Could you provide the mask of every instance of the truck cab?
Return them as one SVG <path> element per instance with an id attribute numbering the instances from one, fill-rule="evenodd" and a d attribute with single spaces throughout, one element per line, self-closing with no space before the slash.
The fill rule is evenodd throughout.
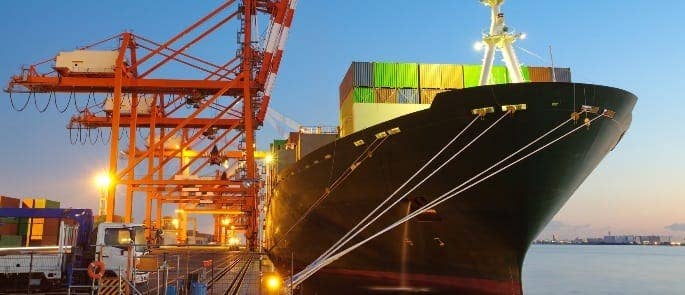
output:
<path id="1" fill-rule="evenodd" d="M 137 284 L 147 280 L 149 274 L 128 274 L 126 273 L 129 268 L 134 269 L 141 256 L 147 253 L 147 248 L 143 224 L 121 223 L 112 223 L 104 222 L 97 225 L 95 243 L 96 247 L 95 260 L 101 260 L 105 265 L 106 271 L 106 275 L 120 275 L 132 277 Z"/>

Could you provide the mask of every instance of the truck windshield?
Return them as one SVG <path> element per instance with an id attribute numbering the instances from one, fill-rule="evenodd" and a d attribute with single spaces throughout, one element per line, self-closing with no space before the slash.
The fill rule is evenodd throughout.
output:
<path id="1" fill-rule="evenodd" d="M 145 232 L 143 227 L 138 226 L 131 228 L 109 228 L 105 229 L 105 245 L 112 246 L 124 249 L 129 247 L 132 242 L 134 243 L 136 252 L 144 252 L 146 248 Z M 133 233 L 133 236 L 130 235 Z"/>
<path id="2" fill-rule="evenodd" d="M 145 236 L 145 231 L 143 227 L 138 226 L 134 228 L 135 234 L 135 239 L 134 239 L 136 246 L 136 252 L 144 252 L 146 249 L 147 242 Z"/>
<path id="3" fill-rule="evenodd" d="M 117 246 L 121 247 L 128 246 L 132 240 L 131 239 L 130 231 L 126 228 L 105 228 L 105 244 L 109 246 Z"/>

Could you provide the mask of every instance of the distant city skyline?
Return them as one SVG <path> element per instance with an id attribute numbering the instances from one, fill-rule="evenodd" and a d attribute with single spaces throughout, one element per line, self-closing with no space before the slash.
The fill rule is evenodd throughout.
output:
<path id="1" fill-rule="evenodd" d="M 519 49 L 520 60 L 525 64 L 546 65 L 548 44 L 553 46 L 556 65 L 571 67 L 574 81 L 598 83 L 626 89 L 638 95 L 632 127 L 614 151 L 610 153 L 555 217 L 543 234 L 557 229 L 559 236 L 582 231 L 685 235 L 685 187 L 681 185 L 685 163 L 685 130 L 682 126 L 682 70 L 685 66 L 685 46 L 680 15 L 685 8 L 682 1 L 662 1 L 657 5 L 648 1 L 533 1 L 509 0 L 503 8 L 511 27 L 528 35 L 518 46 L 536 54 L 543 60 Z M 351 61 L 394 61 L 478 64 L 483 56 L 471 48 L 489 22 L 488 11 L 477 1 L 436 0 L 427 5 L 417 1 L 299 1 L 274 91 L 271 107 L 305 125 L 338 125 L 338 85 Z M 0 2 L 0 31 L 6 45 L 0 48 L 0 82 L 5 83 L 25 65 L 129 29 L 158 41 L 165 40 L 218 5 L 221 1 L 204 1 L 187 4 L 164 1 L 80 1 L 56 2 L 31 0 Z M 39 196 L 61 201 L 65 206 L 96 208 L 98 191 L 92 184 L 92 177 L 107 167 L 107 146 L 71 146 L 65 126 L 71 113 L 60 114 L 52 107 L 44 115 L 32 110 L 12 112 L 7 93 L 0 95 L 0 194 L 20 197 Z M 258 137 L 259 147 L 264 149 L 277 132 L 266 125 Z M 203 57 L 224 58 L 234 53 L 214 52 L 211 47 L 194 51 Z M 136 198 L 134 217 L 142 221 L 144 198 Z M 230 42 L 234 42 L 235 32 L 225 34 Z M 207 226 L 211 221 L 201 218 L 201 225 Z"/>

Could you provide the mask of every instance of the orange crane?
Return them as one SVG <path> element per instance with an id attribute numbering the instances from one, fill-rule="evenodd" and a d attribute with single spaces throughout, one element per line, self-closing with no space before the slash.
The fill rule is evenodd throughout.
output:
<path id="1" fill-rule="evenodd" d="M 146 194 L 146 224 L 151 228 L 153 201 L 156 202 L 156 221 L 161 222 L 162 204 L 169 203 L 188 205 L 214 213 L 215 218 L 229 214 L 240 215 L 245 224 L 235 224 L 245 228 L 248 240 L 255 246 L 257 223 L 258 193 L 262 184 L 255 159 L 255 132 L 263 123 L 295 9 L 297 0 L 229 0 L 163 43 L 129 32 L 124 32 L 71 52 L 62 52 L 55 57 L 30 65 L 11 78 L 7 88 L 13 108 L 20 94 L 27 96 L 26 101 L 15 109 L 24 110 L 31 99 L 41 112 L 53 101 L 59 111 L 67 110 L 72 100 L 77 112 L 69 122 L 70 133 L 76 129 L 80 141 L 84 133 L 104 139 L 102 129 L 111 129 L 109 145 L 109 175 L 113 181 L 106 192 L 106 220 L 111 222 L 115 214 L 115 197 L 118 186 L 125 187 L 126 193 L 123 218 L 128 223 L 131 219 L 134 195 Z M 236 55 L 223 62 L 213 62 L 191 55 L 188 50 L 231 22 L 238 22 L 238 35 L 235 49 Z M 235 174 L 229 176 L 217 170 L 211 173 L 211 166 L 228 162 L 239 163 Z M 183 67 L 184 77 L 168 78 L 169 66 Z M 257 32 L 260 15 L 268 19 L 264 32 Z M 65 106 L 60 107 L 57 102 L 59 95 L 70 97 Z M 262 44 L 252 36 L 266 36 Z M 102 103 L 96 100 L 103 95 Z"/>

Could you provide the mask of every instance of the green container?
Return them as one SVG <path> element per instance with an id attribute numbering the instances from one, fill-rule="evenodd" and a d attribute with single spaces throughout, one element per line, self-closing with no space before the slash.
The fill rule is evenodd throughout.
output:
<path id="1" fill-rule="evenodd" d="M 418 88 L 419 81 L 418 74 L 419 71 L 418 64 L 414 63 L 397 63 L 397 88 Z"/>
<path id="2" fill-rule="evenodd" d="M 277 139 L 275 140 L 274 140 L 272 145 L 274 150 L 279 150 L 284 148 L 287 142 L 287 140 L 281 140 Z"/>
<path id="3" fill-rule="evenodd" d="M 353 92 L 353 96 L 354 102 L 359 103 L 375 103 L 375 99 L 374 90 L 373 88 L 363 87 L 355 87 Z"/>
<path id="4" fill-rule="evenodd" d="M 493 66 L 491 73 L 490 82 L 492 84 L 504 84 L 509 82 L 508 75 L 508 71 L 506 67 L 504 66 Z"/>
<path id="5" fill-rule="evenodd" d="M 463 67 L 464 79 L 464 87 L 466 88 L 479 86 L 480 74 L 482 66 L 480 65 L 464 65 Z"/>
<path id="6" fill-rule="evenodd" d="M 52 208 L 56 209 L 60 208 L 60 202 L 56 201 L 48 200 L 46 200 L 45 208 Z"/>
<path id="7" fill-rule="evenodd" d="M 21 241 L 22 239 L 20 235 L 0 235 L 0 248 L 11 247 L 20 247 L 21 245 Z"/>
<path id="8" fill-rule="evenodd" d="M 27 235 L 29 226 L 28 227 L 29 219 L 30 218 L 18 218 L 18 233 L 22 235 Z"/>
<path id="9" fill-rule="evenodd" d="M 481 65 L 464 65 L 464 87 L 474 87 L 479 86 L 480 82 L 480 78 L 482 67 Z M 503 66 L 493 66 L 491 71 L 490 84 L 504 84 L 509 82 L 507 67 Z"/>
<path id="10" fill-rule="evenodd" d="M 530 76 L 530 72 L 528 67 L 526 66 L 521 66 L 521 70 L 522 74 L 523 77 L 525 82 L 529 82 L 531 81 Z"/>
<path id="11" fill-rule="evenodd" d="M 397 88 L 397 63 L 374 62 L 374 83 L 375 87 Z"/>

